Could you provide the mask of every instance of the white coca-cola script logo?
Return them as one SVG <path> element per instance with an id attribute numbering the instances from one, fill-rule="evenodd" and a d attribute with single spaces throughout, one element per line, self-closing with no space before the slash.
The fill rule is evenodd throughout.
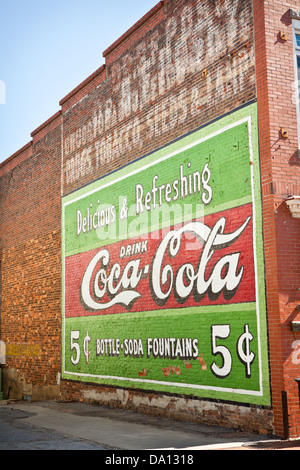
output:
<path id="1" fill-rule="evenodd" d="M 216 262 L 208 277 L 206 271 L 207 265 L 212 258 L 215 251 L 231 246 L 241 235 L 251 220 L 251 216 L 247 218 L 240 228 L 229 234 L 224 233 L 226 220 L 223 216 L 216 223 L 212 229 L 201 222 L 190 222 L 179 229 L 170 231 L 161 241 L 153 258 L 151 265 L 140 267 L 141 259 L 134 259 L 128 262 L 122 271 L 120 264 L 115 262 L 110 269 L 110 254 L 107 248 L 102 249 L 93 257 L 86 270 L 83 277 L 80 290 L 81 302 L 86 311 L 102 311 L 118 304 L 130 310 L 134 302 L 143 296 L 137 289 L 139 282 L 149 274 L 149 286 L 152 298 L 158 306 L 164 306 L 173 291 L 177 303 L 182 304 L 193 294 L 194 300 L 198 303 L 207 293 L 211 300 L 216 300 L 222 291 L 225 299 L 231 299 L 235 294 L 243 278 L 244 266 L 238 267 L 241 253 L 235 252 L 222 257 Z M 178 256 L 184 259 L 184 252 L 180 251 L 183 234 L 193 234 L 202 244 L 196 269 L 191 262 L 182 263 L 175 273 L 172 264 L 163 264 L 165 252 L 172 259 Z M 104 300 L 105 293 L 109 300 Z"/>

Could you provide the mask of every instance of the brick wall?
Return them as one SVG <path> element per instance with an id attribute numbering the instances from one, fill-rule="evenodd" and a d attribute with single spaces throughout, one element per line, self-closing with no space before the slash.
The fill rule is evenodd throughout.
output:
<path id="1" fill-rule="evenodd" d="M 291 195 L 300 195 L 300 162 L 297 151 L 298 147 L 297 120 L 295 100 L 293 94 L 295 90 L 294 85 L 295 80 L 292 21 L 289 12 L 290 8 L 299 9 L 299 2 L 282 2 L 276 1 L 254 1 L 254 20 L 256 44 L 257 94 L 259 112 L 261 169 L 262 181 L 267 295 L 273 405 L 275 413 L 275 427 L 279 433 L 284 434 L 282 399 L 281 391 L 287 391 L 290 437 L 299 436 L 300 414 L 299 415 L 298 388 L 294 379 L 299 376 L 297 360 L 293 360 L 299 334 L 291 332 L 290 321 L 300 319 L 297 307 L 300 297 L 300 273 L 299 269 L 300 253 L 300 231 L 299 220 L 293 219 L 284 201 Z M 282 138 L 281 128 L 288 130 L 288 139 Z M 287 40 L 280 39 L 280 32 L 286 33 Z"/>
<path id="2" fill-rule="evenodd" d="M 216 6 L 209 2 L 169 1 L 159 3 L 155 8 L 104 53 L 106 64 L 87 80 L 61 101 L 63 126 L 63 194 L 67 194 L 157 149 L 254 100 L 256 96 L 252 3 L 243 1 L 221 2 Z M 266 407 L 257 408 L 254 416 L 250 407 L 198 402 L 193 404 L 186 398 L 176 405 L 176 399 L 165 395 L 156 400 L 146 392 L 137 392 L 108 389 L 62 380 L 61 390 L 69 397 L 88 400 L 151 413 L 163 413 L 169 416 L 190 416 L 193 407 L 194 419 L 227 424 L 260 432 L 271 432 L 272 412 Z M 90 85 L 95 81 L 95 89 Z"/>
<path id="3" fill-rule="evenodd" d="M 56 346 L 60 343 L 61 325 L 60 297 L 61 299 L 60 234 L 61 138 L 60 119 L 58 114 L 33 133 L 33 141 L 18 153 L 15 158 L 1 165 L 2 174 L 0 186 L 0 205 L 1 301 L 1 339 L 6 342 L 7 366 L 3 371 L 6 397 L 19 398 L 25 395 L 36 396 L 36 387 L 43 385 L 53 394 L 60 365 L 60 349 Z"/>
<path id="4" fill-rule="evenodd" d="M 18 397 L 25 393 L 36 397 L 57 396 L 95 401 L 147 412 L 183 418 L 188 417 L 216 424 L 224 424 L 251 430 L 284 434 L 281 391 L 288 390 L 290 435 L 300 435 L 297 390 L 294 380 L 298 368 L 293 361 L 293 345 L 297 339 L 290 331 L 289 321 L 297 317 L 296 306 L 299 300 L 299 221 L 292 220 L 283 200 L 292 193 L 299 194 L 299 164 L 295 106 L 291 106 L 292 84 L 294 80 L 291 21 L 287 12 L 290 7 L 298 8 L 297 1 L 292 5 L 285 2 L 253 0 L 254 20 L 251 0 L 228 0 L 215 2 L 184 0 L 166 0 L 160 2 L 146 15 L 103 53 L 106 63 L 60 101 L 61 110 L 31 134 L 32 141 L 0 166 L 1 337 L 8 345 L 5 393 Z M 273 408 L 251 407 L 168 396 L 74 383 L 65 380 L 60 383 L 61 357 L 61 197 L 137 159 L 150 153 L 258 98 L 258 102 L 267 297 Z M 277 39 L 281 29 L 288 33 L 287 43 Z M 289 129 L 289 139 L 281 139 L 280 132 L 281 127 Z"/>

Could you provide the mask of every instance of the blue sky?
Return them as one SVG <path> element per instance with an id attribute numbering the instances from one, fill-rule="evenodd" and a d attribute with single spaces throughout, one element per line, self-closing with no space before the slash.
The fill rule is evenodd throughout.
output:
<path id="1" fill-rule="evenodd" d="M 101 53 L 108 47 L 156 4 L 159 0 L 4 0 L 0 0 L 0 163 L 22 147 L 31 140 L 30 133 L 59 110 L 59 101 L 105 62 Z"/>

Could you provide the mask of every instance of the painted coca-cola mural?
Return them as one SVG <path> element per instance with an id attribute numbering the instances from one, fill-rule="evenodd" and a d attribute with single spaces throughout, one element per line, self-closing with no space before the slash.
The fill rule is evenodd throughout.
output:
<path id="1" fill-rule="evenodd" d="M 235 401 L 269 405 L 268 363 L 259 168 L 257 136 L 256 105 L 251 105 L 221 119 L 62 198 L 63 284 L 63 378 L 72 380 Z"/>

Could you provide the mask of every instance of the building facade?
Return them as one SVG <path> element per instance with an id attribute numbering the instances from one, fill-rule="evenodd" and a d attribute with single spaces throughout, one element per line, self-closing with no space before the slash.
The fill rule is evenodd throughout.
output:
<path id="1" fill-rule="evenodd" d="M 2 369 L 4 398 L 29 397 L 35 400 L 54 398 L 83 400 L 143 412 L 293 438 L 300 436 L 299 383 L 300 226 L 299 221 L 300 171 L 299 71 L 300 67 L 300 1 L 222 0 L 211 1 L 163 0 L 104 52 L 105 64 L 59 102 L 60 110 L 31 134 L 32 141 L 0 165 L 0 215 L 1 341 L 5 344 L 6 359 Z"/>

